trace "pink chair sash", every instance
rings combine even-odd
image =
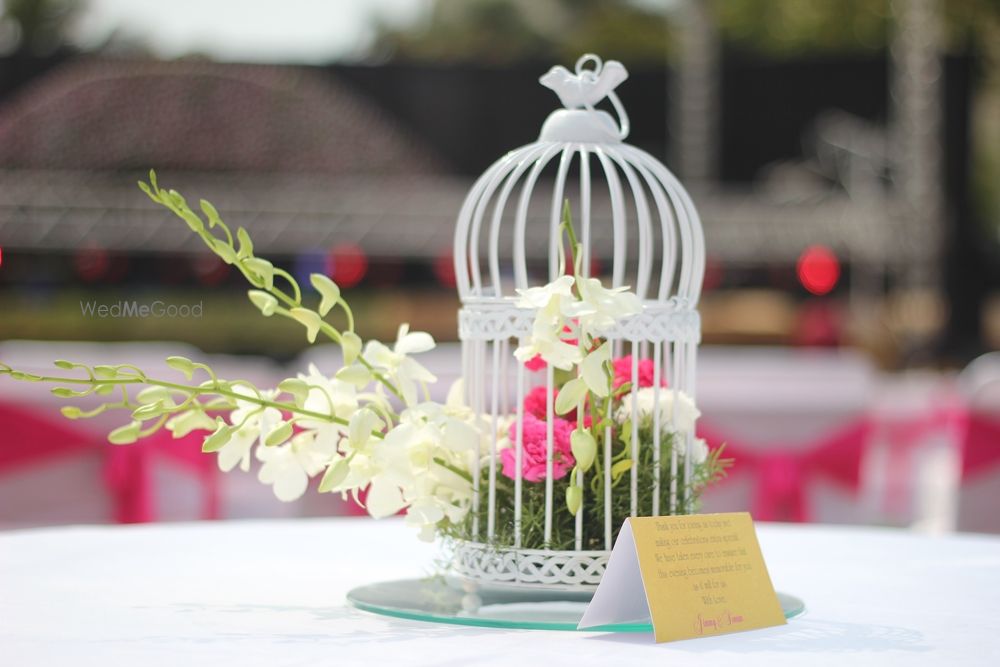
[[[220,491],[219,474],[215,456],[204,455],[200,449],[206,433],[202,431],[197,431],[175,440],[169,431],[162,430],[132,445],[113,447],[105,472],[105,479],[116,499],[116,520],[121,523],[138,523],[154,521],[156,516],[151,479],[152,466],[157,458],[164,458],[177,463],[196,475],[202,488],[203,498],[201,516],[207,520],[218,519],[220,515]]]
[[[736,475],[751,472],[757,476],[750,510],[757,520],[787,520],[799,522],[809,521],[812,517],[806,492],[809,483],[815,479],[825,479],[856,492],[859,487],[861,460],[871,429],[870,421],[863,419],[813,442],[793,446],[787,445],[762,450],[728,438],[723,434],[714,432],[710,426],[699,426],[699,435],[712,443],[726,442],[725,455],[733,457],[736,462],[731,474]]]
[[[963,451],[962,478],[968,479],[982,474],[1000,465],[1000,420],[995,416],[972,412],[967,414]]]

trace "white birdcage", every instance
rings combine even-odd
[[[653,450],[652,503],[641,507],[639,483],[644,474],[637,463],[628,473],[630,482],[611,489],[611,433],[605,434],[603,452],[603,518],[576,513],[572,548],[551,549],[555,498],[552,470],[554,369],[531,373],[512,354],[531,332],[535,311],[515,306],[516,291],[556,279],[562,269],[560,227],[564,200],[571,204],[582,252],[581,273],[586,276],[597,259],[607,258],[609,271],[603,274],[612,287],[630,286],[642,300],[644,310],[602,333],[619,354],[630,353],[634,410],[640,362],[651,359],[656,406],[661,392],[681,392],[693,397],[696,350],[701,337],[697,307],[704,269],[703,233],[698,215],[682,185],[655,157],[623,142],[629,132],[628,116],[613,89],[628,77],[623,64],[588,54],[578,60],[574,73],[556,66],[539,80],[557,93],[564,107],[550,114],[537,141],[501,157],[475,182],[458,215],[454,243],[457,284],[462,304],[459,321],[466,403],[498,434],[505,419],[516,419],[511,445],[516,458],[512,509],[497,506],[498,462],[497,437],[474,478],[476,491],[467,539],[456,541],[450,567],[454,574],[480,582],[588,590],[599,582],[613,544],[613,535],[626,516],[612,516],[612,493],[630,494],[630,516],[644,516],[691,512],[692,506],[677,478],[690,479],[692,432],[681,432],[671,423],[661,423],[659,410],[654,412],[653,439],[660,444],[662,433],[675,433],[679,444],[673,447],[666,480],[659,445]],[[532,386],[546,386],[548,415],[543,544],[525,545],[522,538],[525,484],[522,473],[524,401]],[[595,106],[607,98],[618,120]],[[598,214],[610,202],[610,216]],[[538,248],[542,259],[531,264]],[[513,523],[500,531],[501,520]],[[531,269],[541,267],[536,281]]]

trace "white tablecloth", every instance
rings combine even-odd
[[[15,667],[77,665],[179,666],[408,665],[458,666],[599,665],[768,665],[993,665],[1000,652],[1000,539],[981,536],[925,537],[892,530],[807,526],[760,525],[760,541],[776,588],[804,598],[808,612],[783,627],[656,646],[649,635],[503,630],[422,623],[373,615],[346,607],[344,593],[358,584],[429,573],[435,553],[433,545],[421,544],[401,522],[360,519],[150,525],[133,527],[80,527],[0,533],[0,665]]]

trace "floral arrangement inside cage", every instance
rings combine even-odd
[[[704,265],[703,232],[690,198],[664,165],[625,142],[629,120],[613,89],[628,76],[621,64],[587,55],[572,72],[557,66],[541,79],[564,103],[544,124],[539,141],[503,156],[475,183],[459,214],[455,237],[455,264],[462,307],[459,316],[463,377],[442,405],[429,400],[425,386],[436,379],[415,357],[435,347],[432,337],[402,325],[393,346],[359,338],[352,309],[336,284],[322,273],[310,275],[311,296],[290,274],[255,254],[253,242],[241,227],[234,232],[204,199],[196,211],[179,192],[159,187],[154,173],[140,187],[153,202],[170,210],[253,286],[247,296],[265,317],[286,317],[304,326],[309,343],[321,338],[337,343],[344,352],[340,369],[310,369],[269,389],[218,376],[208,365],[178,356],[166,360],[183,378],[155,378],[134,365],[94,366],[59,359],[60,375],[37,375],[0,362],[0,375],[23,381],[57,383],[53,394],[82,401],[61,409],[72,420],[114,410],[129,411],[129,421],[109,434],[111,443],[128,446],[164,427],[177,438],[204,431],[203,451],[216,454],[221,470],[249,470],[253,457],[259,461],[258,477],[283,501],[301,497],[315,476],[319,491],[352,496],[378,518],[402,512],[424,540],[441,538],[449,550],[448,571],[462,579],[488,584],[588,589],[598,584],[619,527],[627,516],[693,512],[701,489],[723,473],[728,463],[695,436],[694,367],[700,332],[697,304]],[[598,260],[610,261],[609,282],[591,273]],[[595,214],[603,192],[610,203],[610,217]],[[619,119],[593,107],[607,98]],[[542,263],[535,260],[534,248],[544,248]]]
[[[578,61],[574,72],[555,66],[540,82],[555,91],[565,107],[548,116],[537,142],[512,151],[493,164],[475,183],[458,216],[454,249],[461,304],[460,319],[466,404],[495,435],[475,469],[473,507],[467,519],[447,532],[456,538],[452,569],[464,576],[493,582],[586,587],[598,584],[621,522],[628,516],[688,513],[695,509],[699,490],[722,473],[726,463],[695,434],[694,369],[701,327],[696,309],[704,268],[703,234],[695,208],[679,182],[652,156],[623,142],[629,131],[628,117],[614,90],[628,76],[622,64],[588,55]],[[548,251],[540,266],[548,284],[534,287],[529,262],[532,247]],[[610,287],[590,274],[597,259],[610,263]],[[610,216],[594,216],[600,197],[610,200]],[[618,119],[594,106],[607,98]],[[569,217],[571,206],[578,214],[578,230]]]

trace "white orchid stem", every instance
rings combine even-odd
[[[217,395],[264,407],[271,407],[292,413],[300,417],[314,419],[345,426],[349,425],[346,419],[305,409],[291,403],[270,400],[259,395],[247,396],[214,384],[206,387],[186,385],[147,377],[143,378],[135,377],[104,379],[89,379],[53,376],[33,375],[21,377],[7,365],[0,369],[0,374],[8,374],[14,378],[36,382],[83,385],[98,387],[103,386],[119,386],[124,390],[127,385],[145,385],[162,387],[187,394],[192,398]],[[132,407],[132,403],[125,404],[124,400],[118,404],[107,404],[107,407]],[[373,436],[381,438],[383,434],[373,432]]]

